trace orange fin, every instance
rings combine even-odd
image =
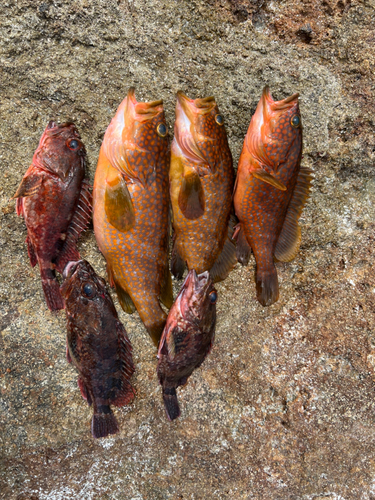
[[[121,232],[127,232],[135,225],[135,215],[131,197],[127,187],[126,183],[121,174],[113,169],[111,169],[106,178],[105,203],[105,210],[109,223],[114,227]]]
[[[222,250],[209,272],[212,279],[214,283],[224,280],[237,263],[236,251],[236,247],[232,239],[233,234],[234,230],[234,224],[235,222],[232,216],[229,221],[228,228],[228,236],[226,239]]]
[[[174,301],[173,298],[173,290],[171,274],[169,268],[168,263],[166,263],[166,266],[164,278],[161,286],[161,290],[160,299],[162,303],[166,308],[170,309],[172,306]]]
[[[249,261],[251,252],[251,248],[247,241],[244,231],[242,227],[241,223],[239,223],[236,228],[233,238],[236,242],[236,255],[239,263],[243,266],[247,266]]]
[[[269,306],[278,300],[279,296],[279,292],[278,279],[277,272],[275,267],[272,262],[272,267],[264,271],[257,268],[256,275],[256,284],[257,298],[260,303],[264,306]]]
[[[35,174],[30,173],[30,174],[25,176],[22,180],[15,194],[11,199],[14,199],[22,197],[28,197],[37,194],[38,190],[42,184],[44,178],[39,174]]]
[[[126,290],[122,287],[113,279],[113,275],[110,277],[112,277],[118,298],[118,299],[123,310],[128,314],[132,314],[135,312],[136,308],[130,296]]]
[[[286,189],[285,185],[282,183],[271,174],[267,173],[265,170],[261,169],[257,169],[255,170],[251,170],[251,174],[256,178],[271,185],[276,188],[280,190],[285,191]]]
[[[286,214],[282,229],[277,242],[274,255],[277,260],[283,262],[288,262],[294,259],[298,252],[301,240],[301,230],[298,221],[304,206],[310,194],[312,179],[312,171],[306,167],[301,167],[297,180]]]
[[[182,184],[179,194],[178,203],[181,211],[186,218],[193,221],[203,215],[205,208],[205,199],[204,192],[199,175],[194,170],[190,170],[188,174],[183,177]]]

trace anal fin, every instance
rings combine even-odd
[[[301,230],[298,221],[304,206],[310,194],[312,179],[312,171],[306,167],[301,167],[298,175],[297,180],[285,217],[282,229],[277,242],[274,255],[277,260],[283,262],[288,262],[294,259],[298,252],[301,240]]]
[[[168,263],[166,263],[166,265],[164,277],[161,286],[161,290],[160,299],[162,303],[169,310],[172,306],[174,301],[173,298],[173,290],[171,274],[169,268]]]
[[[171,271],[173,275],[174,276],[178,279],[182,279],[186,266],[186,264],[184,260],[183,260],[178,252],[175,237],[174,240],[171,258]]]
[[[229,220],[228,227],[228,236],[226,239],[222,250],[209,272],[212,279],[214,283],[225,280],[224,279],[228,276],[229,272],[233,269],[237,262],[236,251],[236,247],[232,239],[234,228],[235,220],[232,215]]]
[[[114,284],[118,298],[118,299],[123,310],[128,314],[133,314],[136,310],[136,308],[130,296],[126,290],[115,280],[113,279]]]
[[[250,258],[251,252],[251,248],[247,241],[244,230],[240,222],[235,229],[235,233],[233,238],[236,242],[236,254],[238,262],[243,266],[247,266]]]

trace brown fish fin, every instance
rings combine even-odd
[[[24,176],[15,194],[11,199],[14,199],[22,197],[28,197],[37,194],[38,190],[42,184],[43,180],[43,176],[39,173],[38,174],[34,173],[29,174]]]
[[[90,190],[90,184],[85,178],[82,184],[80,194],[75,212],[69,225],[67,230],[62,248],[56,260],[56,268],[61,274],[69,261],[75,261],[81,259],[77,247],[77,242],[81,233],[86,230],[90,223],[92,211],[92,196]]]
[[[167,417],[169,421],[173,421],[180,416],[180,410],[177,397],[176,390],[174,387],[163,387],[163,400],[166,413]]]
[[[28,255],[29,257],[31,266],[34,267],[37,263],[37,257],[33,246],[30,240],[29,236],[27,236],[26,241],[28,251]]]
[[[269,306],[278,300],[279,296],[279,290],[277,272],[275,267],[272,262],[272,265],[266,269],[261,269],[261,270],[257,268],[256,273],[256,284],[257,298],[260,303],[264,306]]]
[[[130,296],[126,290],[120,286],[112,276],[112,277],[118,298],[118,299],[123,310],[128,314],[133,314],[136,310],[136,308]]]
[[[72,363],[71,355],[70,354],[68,345],[68,341],[66,341],[66,357],[67,361],[69,364]]]
[[[251,252],[251,248],[247,241],[244,230],[240,222],[236,227],[234,232],[233,238],[236,242],[236,254],[238,262],[243,266],[247,266],[250,258]]]
[[[92,436],[95,438],[107,437],[108,435],[115,434],[119,431],[119,429],[117,421],[109,406],[101,406],[99,413],[94,413],[91,426]]]
[[[121,232],[127,232],[135,225],[135,216],[134,209],[131,197],[125,181],[122,175],[113,168],[109,170],[106,179],[105,202],[105,210],[109,223],[114,227]]]
[[[16,213],[19,217],[20,215],[24,216],[23,209],[23,201],[22,196],[21,198],[17,198],[16,203]]]
[[[135,369],[132,357],[132,347],[130,341],[128,337],[125,329],[121,322],[117,321],[116,324],[116,330],[118,335],[119,341],[120,356],[123,363],[122,364],[121,370],[124,376],[128,379],[132,376],[135,371]]]
[[[40,276],[42,280],[42,284],[44,295],[49,311],[59,311],[60,309],[64,309],[65,305],[60,291],[60,287],[58,282],[51,269],[41,267],[39,262],[40,272]]]
[[[173,290],[171,274],[169,268],[168,263],[167,263],[162,284],[161,285],[161,289],[160,300],[164,306],[169,310],[172,306],[174,301],[173,296]]]
[[[233,216],[231,216],[229,221],[228,228],[228,236],[225,242],[222,250],[209,272],[212,279],[214,283],[224,280],[237,263],[236,251],[236,247],[232,239],[234,228],[235,220]]]
[[[256,178],[271,185],[276,188],[280,190],[285,191],[286,189],[285,185],[282,183],[271,174],[268,173],[264,170],[260,168],[255,170],[251,170],[250,173]]]
[[[198,174],[195,170],[191,169],[183,178],[181,188],[179,193],[178,202],[180,210],[187,219],[192,220],[198,219],[199,217],[203,215],[205,208],[205,197],[204,192],[200,178]]]
[[[171,258],[171,271],[173,275],[174,276],[178,279],[182,278],[186,267],[186,263],[185,262],[181,257],[177,249],[177,247],[175,239],[174,240],[174,241]]]
[[[110,267],[107,262],[107,264],[106,267],[108,279],[109,284],[111,288],[113,288],[115,287],[114,278],[113,280],[113,275],[112,271]]]
[[[301,240],[301,230],[298,221],[308,197],[309,199],[312,180],[312,171],[306,167],[301,167],[293,193],[287,210],[282,229],[277,242],[274,255],[277,260],[283,262],[288,262],[294,259],[298,252]]]
[[[92,405],[92,401],[91,397],[83,380],[79,375],[77,382],[83,399],[87,401],[88,405],[90,406]]]

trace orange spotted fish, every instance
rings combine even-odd
[[[111,285],[115,287],[122,309],[131,314],[136,308],[155,345],[159,341],[166,319],[166,314],[160,306],[159,299],[169,309],[173,302],[172,284],[168,263],[169,205],[168,171],[170,158],[167,127],[165,121],[162,100],[148,103],[137,101],[132,87],[127,96],[120,105],[105,134],[101,148],[95,176],[93,195],[94,213],[93,217],[95,234],[98,245],[107,262],[107,270]]]
[[[231,153],[228,144],[223,118],[220,114],[214,98],[190,99],[181,92],[177,93],[175,135],[171,148],[170,189],[173,214],[174,242],[172,257],[172,272],[178,279],[182,277],[186,264],[189,270],[194,269],[199,274],[208,270],[214,282],[224,280],[237,261],[234,244],[230,238],[233,232],[230,222],[234,176]]]
[[[274,101],[267,86],[265,88],[249,127],[239,161],[234,198],[235,212],[239,220],[234,236],[237,240],[237,258],[243,265],[247,265],[251,248],[254,254],[256,262],[256,282],[257,298],[262,305],[267,306],[278,300],[279,294],[278,280],[274,260],[285,262],[291,261],[297,254],[301,239],[301,232],[298,221],[309,194],[311,182],[311,171],[305,167],[300,167],[302,151],[302,127],[297,93],[281,101]]]
[[[55,270],[61,273],[69,260],[76,260],[80,258],[77,246],[78,237],[88,226],[91,216],[91,198],[88,181],[84,179],[86,152],[78,131],[73,123],[66,123],[58,125],[52,120],[47,126],[41,138],[31,164],[13,198],[17,198],[16,210],[18,215],[24,216],[28,234],[26,241],[30,260],[32,267],[39,263],[42,285],[47,305],[50,310],[64,309],[64,303],[56,277]]]

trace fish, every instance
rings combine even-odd
[[[100,250],[106,259],[108,276],[111,285],[115,287],[119,301],[124,311],[130,314],[137,310],[153,342],[157,346],[166,321],[167,315],[160,305],[160,300],[168,310],[173,303],[173,290],[168,258],[170,227],[168,171],[170,160],[168,133],[162,101],[146,102],[137,102],[134,88],[130,88],[126,98],[122,102],[106,131],[100,151],[93,188],[93,217],[95,237]]]
[[[89,182],[85,178],[86,150],[76,127],[73,123],[64,123],[59,125],[50,120],[42,135],[31,164],[12,199],[16,199],[16,214],[24,217],[27,230],[26,242],[31,266],[39,265],[43,290],[48,308],[53,311],[63,309],[64,303],[56,276],[56,270],[61,274],[68,261],[81,259],[77,247],[77,241],[80,235],[88,226],[91,218],[92,202]]]
[[[231,238],[234,224],[232,197],[235,177],[231,152],[228,143],[223,117],[220,113],[214,97],[190,99],[181,91],[177,93],[175,133],[171,147],[170,188],[174,232],[171,265],[172,274],[180,280],[183,276],[185,268],[194,269],[199,274],[208,270],[214,282],[224,280],[237,262],[235,245]]]
[[[256,262],[256,291],[258,301],[264,306],[269,306],[279,299],[279,289],[277,273],[274,261],[288,262],[294,259],[298,252],[301,240],[301,231],[298,221],[304,206],[310,194],[312,175],[311,169],[301,165],[302,149],[302,123],[297,93],[279,101],[273,99],[268,86],[266,86],[250,123],[239,160],[234,196],[235,213],[239,221],[233,236],[236,241],[238,261],[243,265],[247,265],[252,251]]]
[[[63,273],[64,281],[60,289],[65,300],[65,308],[67,324],[67,361],[73,364],[79,373],[78,384],[82,396],[93,409],[91,428],[92,436],[96,438],[106,437],[119,431],[118,423],[109,405],[120,407],[130,403],[134,398],[136,392],[129,381],[135,370],[132,358],[132,347],[126,331],[119,319],[111,297],[107,290],[105,280],[97,275],[91,265],[85,260],[68,262]]]
[[[162,386],[164,405],[167,417],[171,421],[180,416],[180,410],[177,398],[176,388],[185,384],[190,376],[203,362],[211,350],[215,335],[217,294],[208,270],[198,275],[194,269],[189,272],[171,309],[159,344],[158,355],[157,373],[159,381]]]

